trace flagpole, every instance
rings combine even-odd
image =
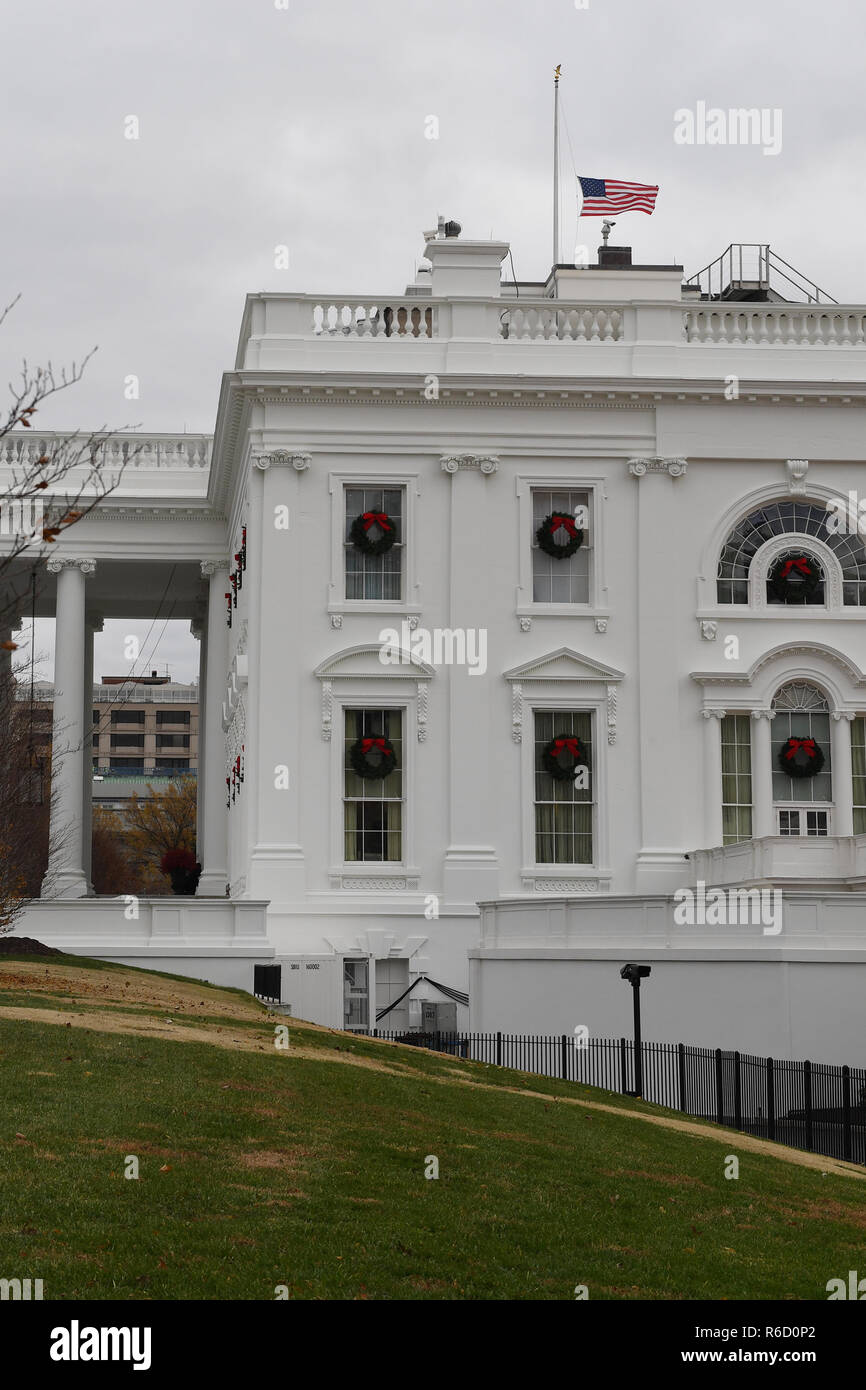
[[[561,64],[556,67],[554,77],[554,169],[553,192],[553,265],[558,264],[559,246],[559,84]]]

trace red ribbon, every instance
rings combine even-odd
[[[816,754],[816,749],[815,740],[811,738],[807,739],[802,739],[792,738],[788,740],[788,750],[785,755],[786,760],[792,759],[797,752],[801,750],[805,751],[810,758],[814,758]]]
[[[364,755],[375,747],[380,749],[386,753],[386,740],[382,737],[366,737],[362,739],[362,746],[361,750]]]
[[[555,758],[562,751],[567,749],[577,759],[581,757],[578,740],[575,736],[554,739],[552,754]]]
[[[393,529],[386,513],[382,512],[365,512],[362,516],[362,520],[365,532],[369,530],[372,524],[376,523],[385,531],[389,531]]]
[[[556,514],[551,518],[550,531],[553,536],[560,527],[565,528],[570,538],[575,539],[577,534],[577,529],[574,522],[570,517],[564,515]]]
[[[805,558],[801,557],[796,559],[788,559],[783,566],[780,575],[781,580],[787,578],[791,571],[795,569],[807,577],[811,575],[812,572]]]

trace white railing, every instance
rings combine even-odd
[[[331,338],[374,338],[386,341],[407,341],[428,339],[436,336],[436,307],[425,302],[387,304],[380,300],[353,300],[349,301],[319,302],[312,305],[312,331],[315,336]]]
[[[546,300],[535,302],[524,302],[509,308],[502,314],[500,332],[502,337],[510,341],[539,341],[564,340],[578,342],[618,342],[624,339],[624,310],[622,306],[574,306]]]
[[[20,430],[10,432],[0,440],[0,467],[20,468],[34,465],[42,455],[52,455],[62,446],[68,446],[70,458],[80,452],[86,465],[91,457],[94,465],[108,469],[128,466],[134,470],[204,470],[209,467],[212,439],[210,435],[143,435],[133,432],[118,433],[104,439],[93,439],[87,434],[65,434],[61,432],[40,432]]]
[[[728,306],[706,305],[684,309],[684,329],[686,341],[695,344],[721,344],[774,346],[839,347],[862,346],[866,340],[866,312],[861,308],[811,308],[777,304],[749,305],[739,303]]]

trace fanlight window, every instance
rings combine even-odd
[[[772,708],[777,711],[786,710],[804,710],[826,713],[830,710],[825,696],[813,686],[805,682],[795,681],[787,684],[780,688],[772,703]]]
[[[861,536],[827,531],[828,513],[824,507],[806,502],[786,500],[766,505],[754,511],[737,523],[725,542],[720,559],[717,580],[717,598],[719,603],[734,604],[747,604],[749,600],[749,573],[753,557],[765,542],[776,536],[788,534],[817,537],[833,551],[841,566],[843,577],[843,602],[845,606],[866,606],[866,546]],[[810,602],[823,603],[823,585]]]

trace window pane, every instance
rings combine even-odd
[[[347,709],[344,713],[344,861],[400,862],[402,857],[403,742],[402,737],[402,711],[391,709]],[[351,748],[359,737],[386,737],[394,748],[396,763],[393,771],[383,778],[361,778],[351,765]]]
[[[531,536],[533,575],[533,603],[589,604],[590,557],[592,549],[592,516],[590,510],[590,493],[586,490],[564,490],[532,489],[532,531]],[[554,511],[574,516],[578,507],[585,508],[590,517],[589,525],[583,528],[584,534],[580,548],[568,558],[560,559],[548,555],[537,543],[536,532],[545,518]]]
[[[535,743],[535,857],[538,864],[558,863],[593,864],[594,779],[592,748],[592,717],[590,713],[577,711],[559,712],[536,711],[534,723]],[[558,781],[542,768],[542,754],[545,746],[554,736],[576,736],[585,750],[589,769],[588,787],[577,786],[573,781]]]
[[[402,596],[403,517],[403,488],[362,487],[345,487],[345,515],[344,538],[345,570],[345,595],[347,600],[372,601],[400,601]],[[394,526],[396,534],[395,544],[383,555],[366,555],[356,549],[349,538],[354,519],[368,511],[387,513]]]

